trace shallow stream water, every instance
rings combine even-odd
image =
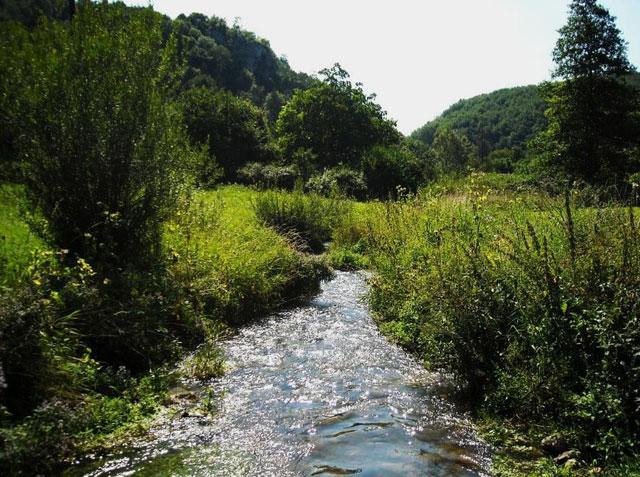
[[[153,475],[206,476],[295,476],[299,475],[418,476],[463,476],[486,475],[489,450],[475,435],[467,420],[440,394],[443,388],[443,377],[428,372],[411,357],[380,335],[362,298],[367,290],[365,274],[338,272],[335,278],[323,284],[321,293],[306,305],[279,313],[246,327],[224,344],[229,369],[223,378],[207,383],[190,383],[189,392],[199,400],[212,396],[217,410],[212,417],[188,411],[167,417],[152,429],[148,438],[102,459],[72,470],[69,475],[106,476]]]

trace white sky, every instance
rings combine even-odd
[[[569,0],[313,0],[156,0],[151,2],[156,10],[173,17],[181,13],[196,12],[226,18],[231,25],[237,17],[242,27],[268,40],[276,54],[286,56],[293,69],[312,74],[338,61],[351,75],[352,80],[362,82],[366,91],[377,93],[378,101],[393,119],[397,120],[399,129],[407,134],[439,114],[457,100],[505,87],[537,83],[550,78],[551,52],[557,38],[557,31],[565,22]],[[600,0],[615,17],[629,45],[629,59],[636,66],[640,65],[640,0]],[[148,5],[148,0],[124,0],[128,5]]]

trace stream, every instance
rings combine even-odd
[[[149,437],[128,448],[71,470],[68,475],[102,476],[157,475],[192,476],[296,476],[300,475],[415,476],[464,476],[487,475],[490,449],[478,439],[466,418],[441,395],[446,388],[446,380],[441,376],[427,371],[415,360],[381,335],[368,312],[362,296],[367,292],[366,275],[358,272],[337,272],[336,276],[323,284],[321,293],[304,306],[284,311],[245,327],[222,345],[227,357],[227,371],[224,377],[205,383],[185,383],[192,396],[213,402],[216,409],[212,416],[194,411],[186,411],[163,419],[151,429]]]

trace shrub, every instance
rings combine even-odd
[[[296,165],[261,164],[253,161],[238,171],[238,178],[244,183],[248,185],[255,185],[264,188],[275,188],[288,190],[292,190],[299,175]]]
[[[194,156],[189,150],[178,111],[167,104],[172,85],[173,41],[166,43],[162,33],[162,19],[149,8],[130,11],[122,4],[113,5],[84,2],[70,25],[46,21],[31,34],[29,48],[29,79],[21,90],[15,92],[21,99],[22,112],[20,151],[26,165],[26,178],[30,195],[49,223],[56,245],[90,261],[100,272],[112,268],[146,267],[156,262],[161,252],[161,224],[173,211]]]
[[[185,125],[191,140],[197,144],[206,145],[212,156],[207,163],[209,167],[204,168],[201,175],[210,175],[217,170],[218,164],[222,167],[224,179],[228,181],[237,180],[237,171],[250,162],[264,163],[273,159],[273,153],[269,147],[269,130],[264,112],[252,104],[249,100],[236,97],[232,93],[222,90],[216,91],[209,88],[200,87],[185,91],[179,99],[184,113]]]
[[[362,173],[344,166],[340,166],[332,169],[327,169],[321,174],[311,177],[305,186],[309,191],[326,196],[336,193],[359,200],[366,198],[367,192],[367,187]]]
[[[384,199],[397,196],[399,189],[407,191],[415,191],[425,180],[425,172],[428,165],[416,157],[408,148],[401,146],[391,146],[385,147],[377,146],[365,153],[362,159],[362,168],[370,197]]]

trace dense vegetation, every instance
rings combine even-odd
[[[526,148],[526,143],[537,133],[546,127],[545,113],[546,105],[536,85],[503,89],[490,93],[459,101],[447,109],[437,118],[413,132],[412,137],[431,145],[439,129],[451,129],[461,132],[478,148],[478,157],[485,160],[492,151],[500,149]]]
[[[330,272],[319,254],[333,241],[326,258],[333,266],[348,269],[370,267],[374,273],[370,301],[381,330],[430,366],[451,374],[477,416],[490,423],[486,435],[499,445],[516,439],[523,457],[534,461],[542,436],[556,443],[547,458],[526,465],[524,473],[558,473],[553,456],[567,473],[594,466],[633,470],[640,440],[639,242],[637,209],[640,178],[640,95],[624,43],[612,17],[594,0],[574,0],[554,53],[556,83],[500,91],[459,103],[407,139],[382,109],[337,63],[315,78],[293,72],[263,39],[217,18],[194,14],[171,20],[147,8],[130,8],[120,4],[34,0],[0,4],[0,385],[0,472],[10,475],[53,474],[73,458],[140,427],[159,408],[176,376],[175,363],[188,350],[199,349],[186,368],[195,377],[214,377],[225,370],[215,339],[222,331],[310,294]],[[495,471],[509,473],[512,461],[497,458]],[[574,452],[557,457],[559,446]],[[477,169],[503,174],[478,175]]]
[[[637,406],[640,390],[638,379],[640,340],[638,324],[640,300],[638,209],[594,204],[587,192],[577,192],[554,198],[529,187],[521,179],[476,175],[461,183],[426,189],[418,196],[394,203],[367,206],[336,232],[331,257],[335,264],[369,263],[375,270],[370,301],[382,332],[419,357],[429,368],[450,370],[481,416],[528,423],[527,433],[516,438],[520,459],[535,461],[542,438],[557,433],[566,442],[564,450],[575,449],[571,465],[605,463],[609,465],[638,452],[640,415]],[[524,474],[554,473],[546,459],[524,466]],[[504,429],[492,427],[488,436],[499,448],[511,439]],[[511,463],[493,470],[508,473]]]

